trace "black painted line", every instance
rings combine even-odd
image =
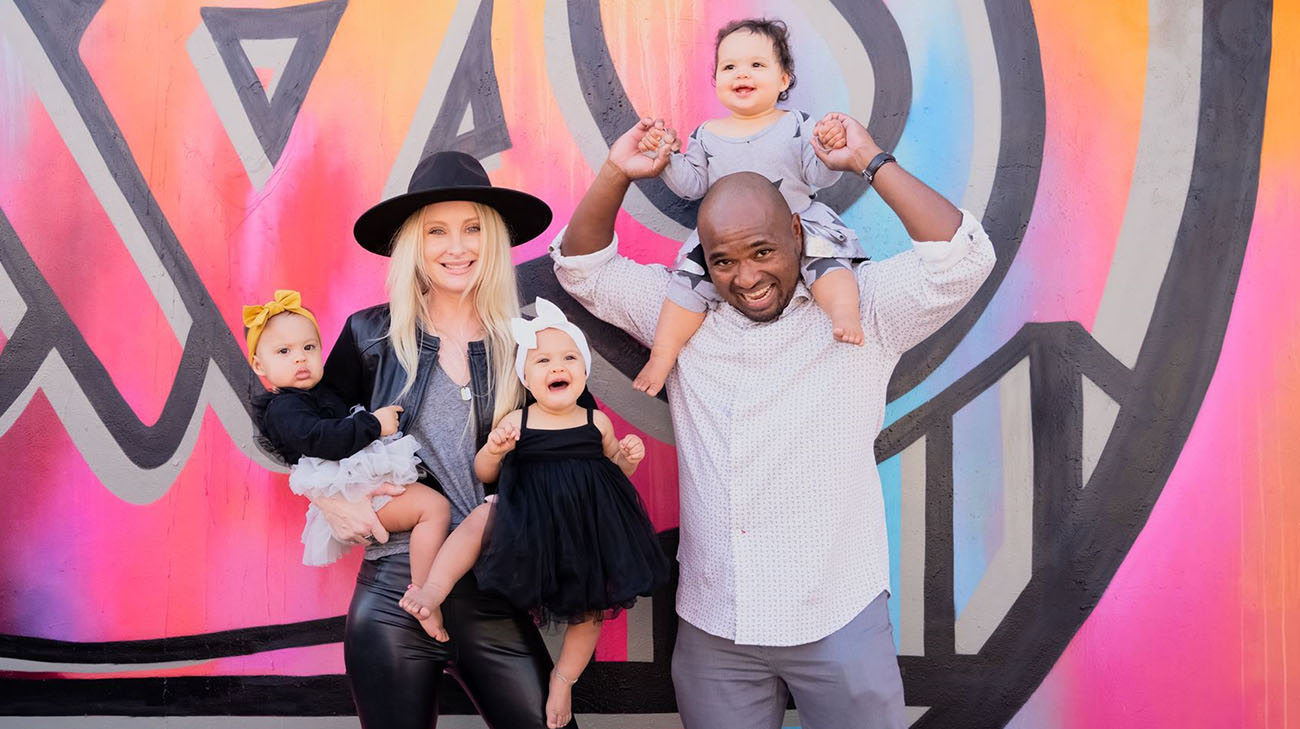
[[[1028,0],[985,0],[1000,77],[1002,133],[997,167],[982,223],[995,248],[997,259],[993,270],[971,300],[936,332],[901,357],[890,381],[887,399],[893,401],[919,384],[941,364],[972,328],[996,293],[1020,247],[1033,209],[1041,170],[1046,118],[1041,59],[1032,9]]]

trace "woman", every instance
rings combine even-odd
[[[353,235],[366,250],[392,257],[387,282],[389,302],[351,315],[327,361],[324,382],[338,390],[346,401],[366,403],[370,409],[396,404],[402,405],[401,430],[419,439],[426,483],[444,492],[451,503],[453,527],[484,499],[483,485],[474,480],[472,462],[497,418],[522,404],[522,391],[514,374],[509,319],[520,314],[510,247],[540,235],[552,220],[547,204],[526,193],[492,186],[477,159],[459,152],[441,152],[426,159],[416,169],[407,193],[378,204],[358,218]],[[437,724],[437,687],[444,668],[460,681],[488,724],[499,729],[547,726],[543,713],[552,661],[531,618],[511,608],[502,598],[478,591],[472,573],[458,583],[442,608],[450,643],[435,642],[398,604],[408,584],[409,564],[404,534],[388,540],[366,504],[319,500],[316,505],[328,514],[336,539],[368,543],[347,619],[344,645],[346,670],[363,727],[427,728]]]

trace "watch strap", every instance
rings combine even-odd
[[[890,154],[882,151],[873,157],[866,167],[861,173],[862,177],[867,181],[869,185],[873,183],[874,178],[880,168],[884,165],[891,162],[896,162],[896,158]]]

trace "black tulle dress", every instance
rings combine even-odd
[[[589,617],[608,618],[633,605],[638,596],[647,596],[669,579],[668,563],[638,493],[619,467],[603,453],[601,432],[593,422],[593,410],[587,409],[587,424],[553,431],[527,428],[528,407],[523,408],[518,444],[503,460],[498,480],[498,496],[475,573],[481,588],[498,592],[519,608],[529,610],[541,624],[581,622]]]

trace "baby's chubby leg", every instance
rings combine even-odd
[[[450,505],[446,498],[434,489],[418,484],[410,484],[404,494],[394,498],[377,512],[380,522],[391,532],[410,531],[410,557],[412,582],[424,582],[431,568],[436,554],[447,537],[450,523]],[[419,619],[424,620],[431,617],[426,609],[422,614],[402,603],[402,607]]]
[[[661,310],[649,358],[646,364],[635,378],[633,384],[634,388],[652,396],[658,395],[681,350],[702,324],[705,316],[703,312],[697,313],[684,308],[666,299]]]
[[[691,288],[689,281],[679,272],[675,272],[670,279],[668,296],[661,309],[649,358],[646,364],[634,379],[633,387],[651,396],[657,395],[674,365],[682,349],[704,321],[707,301]]]
[[[478,557],[492,504],[486,503],[475,508],[450,535],[434,557],[431,569],[427,570],[422,584],[410,586],[399,604],[419,620],[426,631],[438,641],[448,641],[448,635],[443,627],[440,606],[456,582],[470,570]]]
[[[559,658],[551,675],[548,696],[545,709],[548,729],[557,729],[567,726],[572,718],[572,687],[589,662],[600,634],[600,624],[594,618],[568,627],[564,637]]]
[[[861,346],[865,337],[861,322],[860,305],[860,295],[857,279],[847,259],[805,259],[804,266],[805,279],[809,284],[814,300],[831,319],[833,336],[838,341]]]

